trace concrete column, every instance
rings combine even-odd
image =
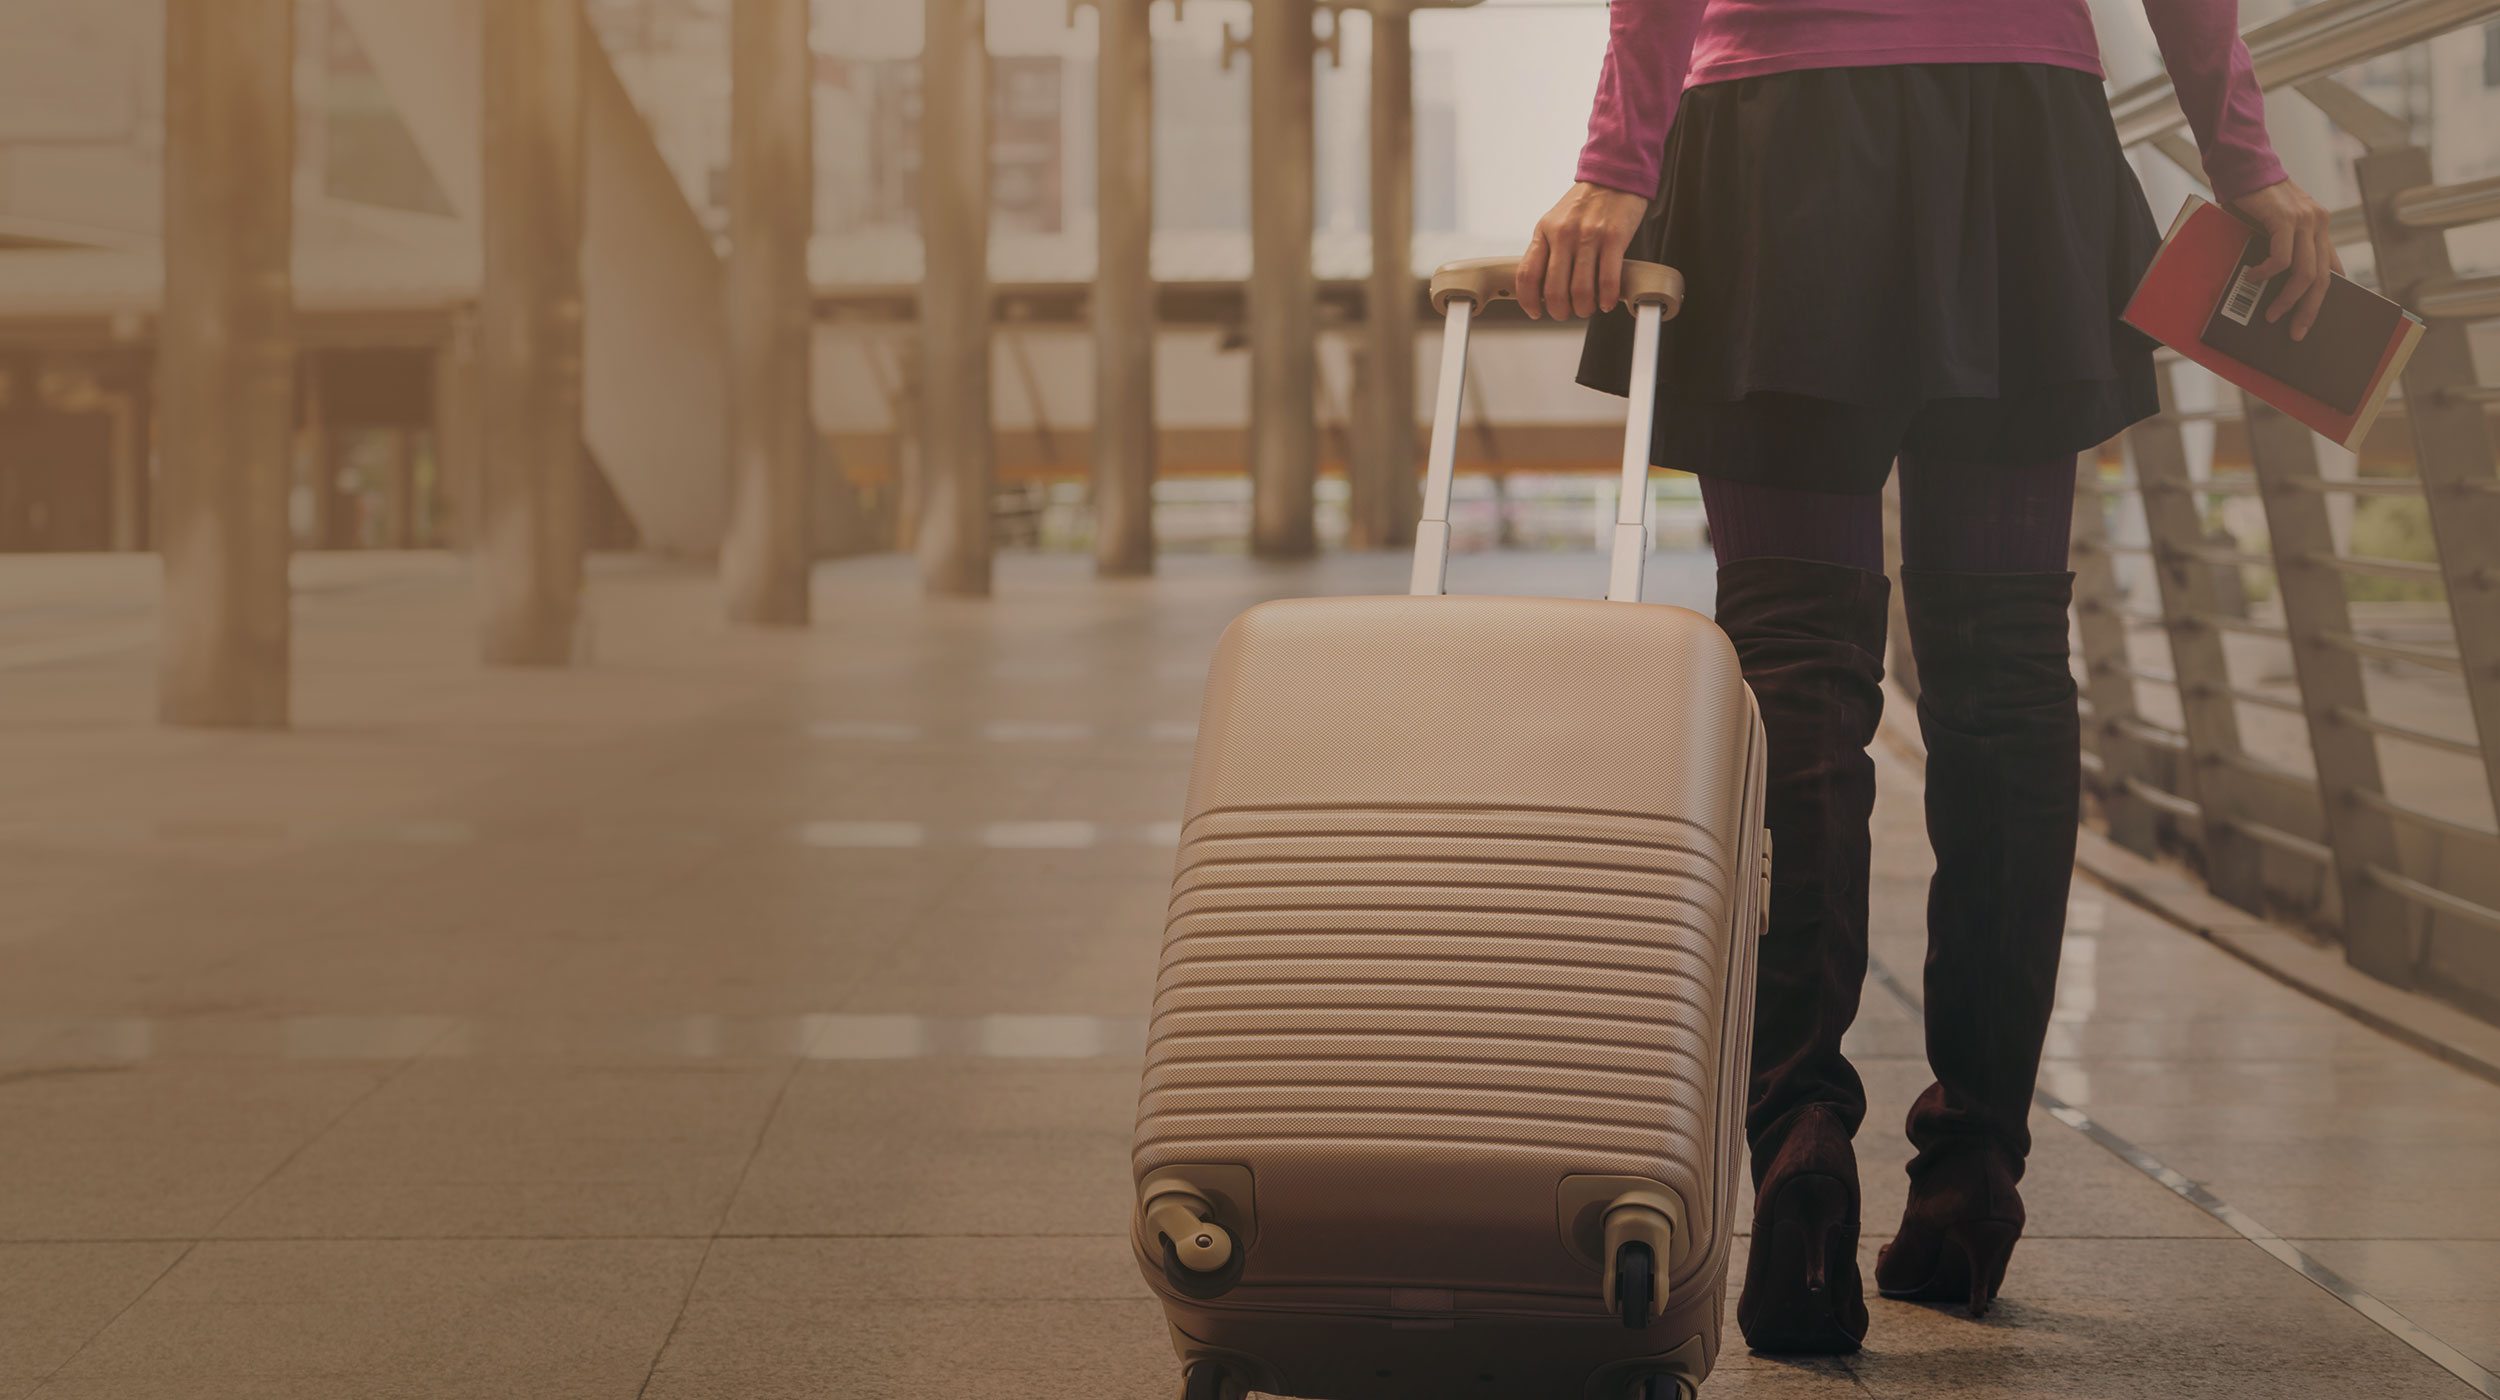
[[[1097,395],[1093,438],[1096,571],[1105,575],[1145,574],[1153,569],[1152,487],[1156,470],[1154,361],[1157,314],[1151,255],[1153,228],[1153,168],[1151,0],[1095,0],[1099,21],[1098,84],[1098,267],[1094,299]]]
[[[1253,271],[1247,294],[1252,361],[1252,405],[1248,444],[1253,496],[1251,552],[1265,558],[1304,558],[1316,552],[1313,492],[1318,443],[1315,405],[1317,292],[1312,249],[1315,219],[1314,0],[1257,0],[1252,18],[1251,64]]]
[[[731,508],[721,564],[730,614],[734,621],[802,625],[809,621],[809,579],[813,553],[808,523],[815,427],[810,403],[813,310],[807,258],[813,211],[812,69],[808,0],[735,0],[732,13],[731,242],[727,273],[730,344]]]
[[[1419,294],[1412,271],[1414,210],[1414,122],[1411,17],[1405,0],[1373,0],[1369,129],[1372,271],[1367,294],[1368,393],[1362,400],[1369,421],[1359,435],[1350,493],[1349,545],[1359,548],[1411,546],[1421,505],[1417,480],[1415,306]]]
[[[436,351],[434,364],[432,442],[435,465],[435,488],[442,513],[442,543],[457,551],[474,553],[478,547],[481,504],[479,461],[481,447],[478,330],[473,311],[454,315],[447,339]]]
[[[499,0],[483,6],[484,140],[482,167],[484,259],[479,315],[480,404],[482,419],[478,560],[485,606],[483,651],[495,664],[564,665],[573,658],[582,574],[582,247],[584,224],[584,44],[593,41],[574,0]]]
[[[391,500],[389,518],[390,543],[393,548],[407,550],[416,546],[418,535],[418,498],[413,444],[414,430],[405,426],[390,429],[389,486]]]
[[[294,362],[290,271],[294,118],[292,72],[294,0],[165,0],[165,294],[160,335],[163,451],[157,520],[164,570],[160,623],[159,715],[168,724],[278,728],[289,722],[289,519]]]
[[[920,310],[922,336],[920,465],[924,477],[916,544],[924,587],[933,594],[986,595],[991,590],[993,457],[991,383],[992,306],[988,271],[990,66],[985,41],[985,0],[925,0],[920,198],[926,260]]]

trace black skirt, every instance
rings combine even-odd
[[[1858,493],[1878,491],[1902,451],[1963,463],[2029,465],[2087,450],[2157,410],[2151,341],[2118,320],[2160,237],[2116,136],[2099,80],[2079,70],[2036,64],[1927,64],[1791,71],[1696,87],[1686,92],[1667,143],[1660,188],[1629,254],[1680,268],[1688,299],[1663,334],[1654,461],[1661,466],[1797,489]],[[1579,382],[1620,396],[1628,388],[1632,321],[1621,308],[1595,321],[1584,346]]]

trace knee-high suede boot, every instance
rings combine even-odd
[[[1909,1113],[1912,1187],[1900,1232],[1879,1258],[1876,1281],[1886,1296],[1964,1302],[1977,1317],[1995,1297],[2025,1217],[2017,1186],[2030,1144],[2027,1120],[2054,998],[2079,819],[2079,719],[2068,645],[2072,574],[1964,574],[1904,570],[1904,600],[1922,687],[1918,713],[1927,749],[1926,816],[1936,862],[1928,906],[1929,946],[1925,969],[1925,1028],[1934,1081]]]
[[[1738,1324],[1757,1351],[1802,1354],[1855,1352],[1867,1329],[1867,1315],[1856,1260],[1860,1196],[1851,1139],[1866,1111],[1863,1085],[1839,1046],[1857,1011],[1866,966],[1869,838],[1875,774],[1868,750],[1881,709],[1881,660],[1890,584],[1881,574],[1814,561],[1756,557],[1731,562],[1719,570],[1718,622],[1733,640],[1763,715],[1767,741],[1766,822],[1772,834],[1773,878],[1768,931],[1761,944],[1747,1126],[1757,1203]]]

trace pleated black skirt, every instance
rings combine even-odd
[[[1686,93],[1667,143],[1660,188],[1630,253],[1681,269],[1689,297],[1662,337],[1657,465],[1796,489],[1862,493],[1880,490],[1895,457],[1905,451],[1962,463],[2028,465],[2084,451],[2157,410],[2151,341],[2118,319],[2159,242],[2159,230],[2119,145],[2099,80],[2081,71],[2036,64],[1928,64],[1803,70],[1695,87]],[[1628,387],[1632,321],[1623,309],[1598,318],[1586,337],[1579,382],[1620,396]]]

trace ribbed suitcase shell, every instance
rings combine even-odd
[[[1240,1281],[1218,1298],[1187,1298],[1171,1287],[1141,1224],[1131,1230],[1140,1267],[1164,1301],[1182,1359],[1218,1358],[1260,1392],[1329,1400],[1620,1399],[1639,1376],[1670,1368],[1697,1385],[1716,1357],[1740,1151],[1755,948],[1765,892],[1760,722],[1727,638],[1704,617],[1675,607],[1575,600],[1426,596],[1293,600],[1254,607],[1224,634],[1209,678],[1154,1009],[1134,1149],[1135,1175],[1208,1163],[1248,1169],[1253,1184]],[[1562,1178],[1585,1174],[1647,1177],[1670,1185],[1688,1209],[1692,1250],[1669,1274],[1666,1312],[1645,1329],[1627,1329],[1603,1306],[1599,1270],[1566,1247],[1556,1201]]]

